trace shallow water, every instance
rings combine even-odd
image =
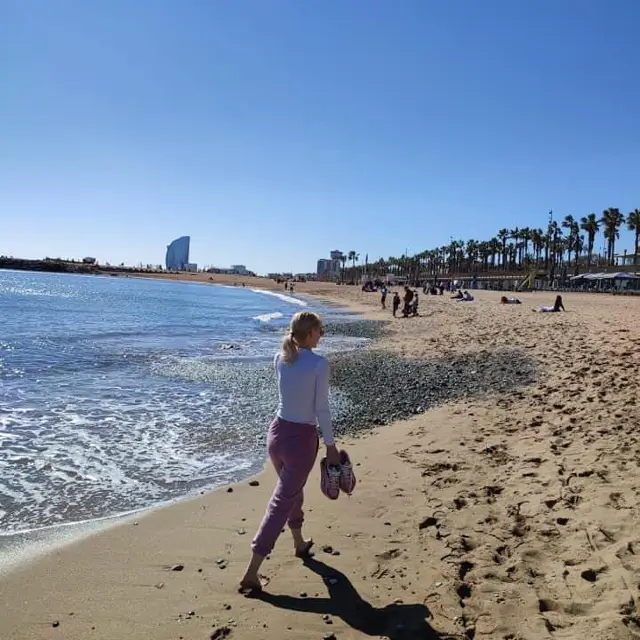
[[[316,306],[301,297],[232,287],[136,279],[0,271],[0,476],[0,534],[98,518],[153,505],[237,479],[261,468],[264,458],[264,435],[277,401],[271,360],[291,314],[307,306],[332,320],[341,320],[340,311]],[[363,343],[356,337],[338,336],[325,340],[325,350],[343,350]]]

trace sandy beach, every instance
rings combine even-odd
[[[535,314],[531,307],[554,303],[552,293],[520,294],[523,305],[499,305],[500,293],[478,291],[474,303],[457,303],[444,296],[420,296],[420,317],[394,320],[379,308],[379,297],[352,287],[310,283],[296,285],[296,291],[335,301],[374,320],[390,320],[388,335],[376,341],[375,348],[413,359],[513,350],[536,362],[536,380],[507,392],[489,392],[437,406],[347,442],[359,481],[355,494],[331,503],[319,493],[317,468],[306,490],[306,533],[314,538],[316,555],[306,565],[294,557],[289,534],[283,535],[263,570],[267,586],[261,598],[245,598],[235,591],[249,556],[249,542],[263,514],[276,475],[268,468],[250,486],[249,481],[153,511],[56,550],[0,578],[0,640],[46,639],[201,640],[351,639],[372,638],[408,639],[451,638],[523,639],[584,637],[613,640],[640,637],[640,438],[639,434],[640,298],[566,293],[564,300],[567,313]],[[216,282],[285,290],[269,280],[215,276]],[[209,275],[181,279],[210,282]],[[412,382],[399,376],[398,387]]]

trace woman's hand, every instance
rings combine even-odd
[[[336,445],[330,445],[326,447],[326,454],[327,464],[331,466],[340,466],[340,456],[338,451]]]

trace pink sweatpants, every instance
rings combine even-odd
[[[279,478],[271,497],[261,524],[252,542],[251,548],[256,553],[264,557],[270,554],[286,522],[291,529],[301,529],[304,519],[303,506],[303,490],[317,457],[319,442],[316,426],[291,422],[276,417],[270,426],[267,439],[268,452]]]

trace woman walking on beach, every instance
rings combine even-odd
[[[326,448],[327,467],[330,484],[340,485],[340,456],[334,442],[329,405],[329,366],[326,359],[312,351],[318,344],[323,334],[322,322],[316,314],[304,311],[294,315],[280,352],[275,356],[275,367],[279,391],[279,403],[276,417],[270,426],[267,439],[268,453],[279,477],[260,526],[252,542],[252,557],[240,584],[241,591],[261,590],[259,569],[266,556],[270,554],[285,524],[289,526],[293,537],[295,556],[308,557],[313,541],[302,536],[303,514],[303,490],[316,459],[319,446],[316,421],[320,428]]]

